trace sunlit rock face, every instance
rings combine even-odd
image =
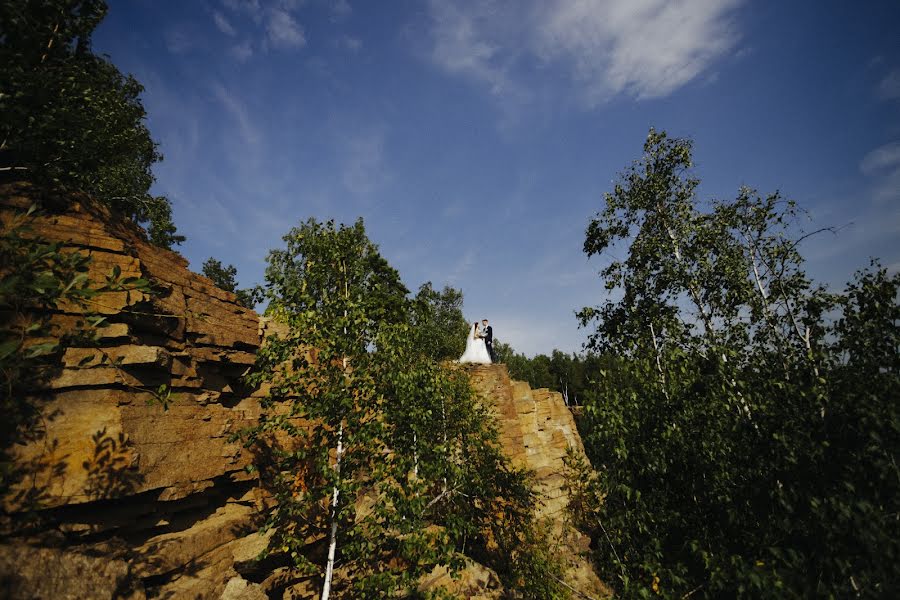
[[[112,271],[149,280],[153,293],[114,291],[94,299],[89,310],[107,318],[97,330],[96,346],[72,344],[60,355],[58,368],[30,400],[41,412],[40,426],[11,450],[24,477],[2,497],[4,512],[0,521],[0,598],[251,598],[276,597],[317,598],[318,587],[313,580],[291,582],[277,566],[254,562],[269,540],[257,533],[267,499],[245,469],[253,457],[230,436],[258,419],[264,390],[248,389],[241,380],[266,336],[280,327],[238,304],[235,296],[189,270],[181,255],[149,245],[134,226],[87,199],[48,209],[31,223],[33,234],[91,256],[90,279],[101,283]],[[496,416],[504,450],[515,464],[534,471],[540,496],[539,516],[546,517],[568,563],[567,585],[598,598],[607,592],[580,553],[591,541],[567,527],[562,459],[568,447],[584,453],[572,416],[558,394],[512,381],[503,365],[469,367],[474,390]],[[423,589],[445,586],[460,597],[495,598],[504,596],[497,575],[474,562],[456,579],[439,569],[422,581]],[[33,204],[28,186],[0,185],[0,223],[5,229],[14,215]],[[73,330],[84,317],[83,308],[63,304],[51,315],[57,336]]]
[[[62,212],[49,209],[31,223],[33,233],[92,257],[89,276],[100,282],[117,267],[122,276],[149,279],[154,293],[112,292],[97,297],[88,308],[107,317],[98,334],[99,347],[69,347],[61,357],[59,369],[32,398],[42,413],[41,427],[25,444],[14,447],[17,463],[28,475],[3,497],[5,543],[0,549],[0,597],[96,598],[163,594],[168,597],[217,598],[237,575],[234,558],[259,545],[256,489],[246,469],[250,455],[229,437],[234,432],[254,422],[259,413],[258,394],[242,385],[241,376],[252,362],[269,325],[255,313],[237,304],[234,294],[218,289],[206,278],[189,271],[181,255],[146,244],[137,229],[92,202],[67,203]],[[32,203],[28,187],[0,187],[0,217],[5,228],[15,212],[27,209]],[[75,305],[62,305],[52,318],[58,335],[75,328],[84,311]],[[168,411],[163,409],[157,391],[162,384],[170,390]],[[46,576],[48,565],[53,564],[54,577]],[[74,580],[87,569],[94,575]],[[84,585],[95,587],[85,595]],[[24,557],[37,552],[35,561]]]
[[[537,507],[537,517],[548,520],[554,539],[559,542],[562,555],[566,563],[565,582],[577,591],[590,597],[604,597],[610,594],[609,589],[601,582],[584,554],[589,550],[590,539],[571,527],[567,509],[568,497],[565,487],[565,458],[568,447],[587,460],[581,440],[572,414],[559,393],[545,389],[532,390],[528,383],[510,379],[506,365],[474,365],[467,368],[472,385],[482,402],[496,414],[502,448],[515,466],[526,468],[533,472],[540,503]]]

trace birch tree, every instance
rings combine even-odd
[[[242,435],[247,446],[255,449],[261,482],[276,498],[267,525],[276,529],[268,553],[289,562],[296,577],[313,576],[321,582],[321,597],[378,598],[411,593],[421,576],[440,564],[456,570],[462,567],[467,553],[479,552],[510,585],[555,590],[558,568],[545,557],[533,524],[533,496],[525,473],[512,468],[501,453],[490,415],[476,401],[464,372],[435,362],[411,321],[406,288],[366,235],[361,220],[349,227],[310,220],[285,235],[286,249],[271,251],[266,276],[270,315],[289,326],[287,334],[269,340],[260,353],[249,383],[270,385],[259,426]],[[530,564],[529,572],[522,574],[517,564]]]
[[[765,196],[743,187],[734,199],[704,201],[697,197],[699,181],[693,171],[692,142],[650,130],[641,157],[623,172],[586,231],[584,252],[603,261],[600,277],[611,294],[602,304],[579,311],[581,324],[592,328],[590,346],[619,355],[622,366],[599,377],[584,409],[584,443],[596,466],[604,501],[586,521],[599,523],[597,557],[622,597],[778,597],[883,597],[896,583],[899,546],[897,456],[900,451],[900,374],[897,357],[899,279],[875,263],[856,275],[844,294],[832,293],[805,274],[802,241],[833,228],[808,228],[802,210],[776,192]]]

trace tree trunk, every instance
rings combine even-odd
[[[338,528],[337,520],[338,520],[339,485],[335,485],[333,491],[331,517],[331,529],[330,534],[325,578],[322,591],[321,600],[328,600],[330,595],[337,541],[336,539]],[[342,450],[343,422],[339,429],[336,457],[335,470],[338,475],[340,475],[340,465]]]

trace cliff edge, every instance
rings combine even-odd
[[[149,280],[153,293],[112,291],[97,297],[91,309],[105,317],[96,345],[66,348],[51,379],[28,399],[41,413],[41,430],[9,450],[24,475],[3,497],[0,524],[0,596],[10,598],[122,598],[263,599],[282,595],[254,559],[268,542],[258,531],[262,498],[254,478],[244,469],[252,458],[230,435],[258,419],[260,391],[247,388],[241,379],[273,324],[238,304],[235,296],[190,270],[181,255],[149,245],[135,226],[86,199],[40,215],[31,222],[32,234],[93,257],[89,277],[99,283],[115,268],[124,276]],[[576,596],[598,598],[609,594],[582,555],[590,541],[566,525],[563,461],[567,446],[584,453],[573,418],[560,395],[511,380],[504,365],[469,367],[472,384],[481,399],[497,416],[503,449],[515,464],[533,471],[541,501],[537,514],[546,518],[566,563],[565,580]],[[496,576],[475,565],[450,585],[463,597],[499,598]],[[14,214],[30,207],[32,191],[26,186],[0,185],[0,226],[7,228]],[[51,319],[57,335],[72,330],[85,314],[74,306],[58,306]],[[286,590],[285,597],[316,597],[316,590]],[[168,408],[164,409],[154,391],[166,385]],[[450,582],[435,572],[432,584]]]
[[[536,508],[538,518],[546,521],[550,527],[552,540],[558,547],[565,566],[564,581],[576,597],[600,598],[611,596],[611,590],[601,582],[587,557],[591,540],[571,526],[567,510],[569,498],[565,486],[565,470],[564,459],[568,448],[588,461],[573,416],[560,393],[543,388],[532,390],[527,382],[512,380],[505,365],[474,365],[467,368],[472,385],[482,402],[496,414],[502,448],[515,466],[532,471],[540,503]]]

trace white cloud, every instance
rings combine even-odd
[[[873,199],[880,204],[900,204],[900,140],[876,148],[867,154],[860,163],[860,168],[862,172],[873,180]]]
[[[362,40],[358,38],[347,35],[342,35],[335,42],[338,47],[343,48],[353,53],[358,52],[362,48],[363,44]]]
[[[560,64],[567,79],[588,106],[595,106],[618,94],[644,99],[666,96],[694,79],[736,46],[739,36],[734,24],[734,13],[741,0],[537,0],[511,2],[504,0],[461,0],[453,3],[442,0],[434,0],[430,3],[432,60],[446,71],[467,76],[488,86],[492,93],[501,94],[524,84],[517,72],[539,69],[549,64]]]
[[[565,352],[580,352],[583,344],[587,338],[587,331],[575,328],[574,323],[575,319],[571,316],[569,322],[557,318],[549,318],[545,315],[523,313],[505,313],[489,316],[495,337],[503,343],[510,344],[515,351],[531,357],[541,354],[550,355],[553,349],[559,349]],[[566,323],[566,327],[560,327],[560,322]]]
[[[214,23],[219,30],[223,33],[230,36],[233,36],[237,33],[233,27],[223,14],[218,11],[213,11],[213,17]]]
[[[885,169],[900,167],[900,142],[892,142],[879,147],[868,153],[863,159],[860,164],[860,168],[863,173],[867,175],[871,175]]]
[[[333,19],[340,20],[349,16],[352,12],[352,8],[348,0],[331,0],[331,10]]]
[[[470,272],[473,266],[475,266],[477,257],[480,250],[480,244],[478,248],[470,246],[466,249],[465,253],[452,265],[446,277],[446,284],[452,286],[458,286],[463,280],[466,274]]]
[[[433,23],[432,35],[433,41],[432,58],[437,65],[449,72],[468,76],[488,85],[492,93],[497,94],[501,93],[509,87],[506,70],[499,62],[500,47],[487,41],[490,29],[489,18],[477,12],[477,6],[465,7],[449,2],[434,0],[430,4]]]
[[[253,122],[249,112],[246,107],[237,96],[233,94],[222,85],[217,83],[213,87],[213,92],[216,98],[223,106],[237,124],[237,130],[240,136],[240,144],[245,147],[252,146],[258,146],[262,136],[259,130]]]
[[[264,49],[268,47],[280,49],[302,48],[307,42],[303,27],[297,20],[296,13],[304,4],[303,0],[233,0],[222,0],[222,5],[242,18],[248,18],[260,28],[261,40],[255,45]],[[224,32],[232,35],[236,32],[229,22],[219,12],[214,12],[214,19],[217,26]],[[244,45],[238,52],[232,52],[238,57],[249,58],[248,46]]]
[[[259,22],[261,20],[263,10],[259,0],[223,0],[223,5],[235,12],[241,12],[250,16],[255,22]]]
[[[302,27],[286,10],[278,9],[271,9],[267,15],[266,30],[267,39],[273,46],[281,48],[301,47],[306,44],[306,38]]]
[[[879,98],[887,100],[894,99],[900,99],[900,69],[894,69],[883,78],[879,84],[877,90]]]
[[[251,43],[248,39],[242,42],[233,46],[230,50],[230,52],[235,59],[242,63],[248,61],[252,56],[254,51]]]
[[[359,196],[367,196],[388,182],[391,177],[386,164],[386,130],[382,127],[375,127],[367,130],[359,131],[347,136],[341,136],[339,148],[342,158],[342,183],[352,193]]]
[[[173,54],[184,54],[194,49],[197,46],[195,37],[185,30],[179,28],[167,30],[164,34],[165,43],[169,52]]]

